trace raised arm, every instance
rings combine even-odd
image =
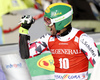
[[[50,36],[49,34],[45,34],[41,37],[34,41],[35,42],[30,43],[30,36],[28,35],[28,31],[32,24],[33,23],[36,21],[30,16],[28,14],[27,16],[23,16],[21,20],[21,27],[19,29],[19,51],[22,59],[25,59],[34,57],[38,55],[39,55],[45,51],[49,50],[48,47],[48,40]]]
[[[22,60],[23,59],[25,59],[29,58],[30,54],[29,56],[29,48],[28,41],[30,40],[30,36],[28,35],[28,31],[31,26],[35,21],[36,20],[31,17],[33,16],[27,15],[25,16],[23,16],[20,21],[21,25],[21,27],[19,29],[19,51],[21,55]]]

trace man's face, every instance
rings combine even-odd
[[[55,24],[50,21],[52,20],[46,17],[44,17],[44,21],[46,26],[50,28],[51,35],[56,35],[56,33],[57,33],[55,28]]]
[[[49,26],[51,34],[52,35],[56,35],[57,32],[56,31],[54,23],[52,26]]]

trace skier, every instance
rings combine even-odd
[[[19,29],[19,48],[22,59],[32,58],[33,57],[37,56],[41,54],[45,51],[50,51],[53,57],[54,61],[55,71],[55,75],[54,73],[55,80],[87,80],[88,78],[88,62],[89,60],[93,67],[94,65],[95,67],[96,62],[98,58],[98,54],[99,52],[93,39],[87,35],[87,34],[80,30],[72,27],[71,25],[73,14],[73,10],[71,5],[64,3],[54,3],[47,7],[46,11],[45,9],[44,19],[45,25],[50,28],[50,30],[51,34],[45,34],[32,43],[29,43],[30,39],[30,37],[28,33],[28,31],[31,26],[35,21],[30,15],[26,15],[21,18],[21,26]]]

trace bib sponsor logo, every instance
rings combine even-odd
[[[75,49],[76,50],[72,49],[74,50],[70,49],[52,49],[50,50],[52,54],[77,54],[81,53],[81,50]]]
[[[67,74],[68,75],[64,75],[63,78],[64,80],[68,78],[69,75]]]
[[[72,80],[76,79],[80,79],[81,78],[80,75],[72,75],[70,76],[69,74],[68,79],[72,79],[70,80],[74,79]]]
[[[61,79],[62,80],[63,78],[63,76],[59,75],[54,75],[56,79]]]
[[[54,62],[52,55],[47,55],[49,56],[46,56],[40,59],[37,63],[38,66],[42,68],[47,70],[54,71],[54,64],[53,66]]]
[[[59,45],[68,45],[68,43],[59,43]]]
[[[80,75],[70,75],[68,74],[63,76],[61,75],[55,75],[56,80],[57,79],[66,80],[66,79],[71,80],[81,79]]]

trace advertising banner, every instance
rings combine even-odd
[[[47,79],[45,80],[50,79],[54,79],[54,75],[53,77],[54,71],[54,67],[53,62],[54,64],[53,58],[50,52],[45,52],[47,53],[42,53],[42,54],[33,58],[27,59],[26,62],[30,73],[32,77],[32,80],[36,80],[35,79],[40,80],[41,79],[42,80]],[[38,78],[39,76],[39,79]]]
[[[31,80],[31,77],[29,73],[28,69],[24,60],[20,58],[21,57],[17,54],[7,54],[5,55],[0,55],[1,62],[2,68],[6,76],[6,79],[9,80]],[[1,79],[0,78],[0,80],[1,80]]]

